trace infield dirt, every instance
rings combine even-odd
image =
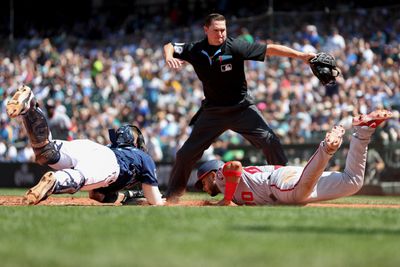
[[[36,205],[41,206],[115,206],[114,204],[102,203],[88,198],[82,197],[50,197]],[[400,204],[361,204],[357,203],[353,204],[345,203],[341,204],[325,203],[314,203],[298,207],[323,207],[346,208],[391,208],[400,209]],[[0,196],[0,206],[28,206],[23,203],[23,196]],[[215,206],[215,202],[204,200],[182,200],[178,203],[168,203],[167,206]],[[149,206],[148,205],[145,200],[140,199],[132,203],[127,204],[129,205]]]

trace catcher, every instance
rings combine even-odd
[[[213,196],[224,192],[224,199],[217,204],[232,206],[236,205],[303,204],[349,196],[356,193],[363,186],[368,144],[376,127],[386,120],[392,117],[392,112],[385,110],[377,110],[367,115],[363,115],[353,118],[354,133],[351,138],[349,151],[347,157],[344,172],[332,172],[324,171],[328,162],[340,146],[345,131],[343,127],[337,125],[328,133],[314,154],[309,160],[305,167],[268,165],[243,167],[239,161],[224,162],[216,160],[206,162],[201,165],[197,174],[198,180],[195,186]]]
[[[127,190],[141,183],[145,198],[151,205],[163,205],[164,201],[161,196],[158,186],[155,163],[147,153],[143,137],[137,127],[130,125],[123,126],[116,131],[110,129],[110,139],[112,144],[107,147],[86,139],[69,141],[59,140],[52,140],[47,120],[38,105],[33,93],[29,87],[22,84],[8,102],[6,108],[9,118],[21,117],[36,157],[36,162],[42,165],[47,165],[55,170],[44,174],[37,185],[28,190],[24,197],[24,203],[34,205],[45,199],[52,194],[75,194],[78,190],[89,191],[89,197],[100,202],[122,204],[132,197],[131,192],[119,193],[120,190]]]

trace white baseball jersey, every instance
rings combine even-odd
[[[366,127],[358,127],[352,137],[349,152],[347,156],[345,168],[343,172],[324,172],[328,162],[332,156],[325,151],[323,141],[317,150],[304,167],[288,166],[281,167],[269,165],[244,167],[241,177],[233,198],[233,202],[240,205],[292,204],[301,204],[338,198],[351,195],[357,192],[363,185],[367,151],[367,147],[374,129]],[[223,194],[225,191],[225,179],[222,173],[222,169],[217,170],[216,185]]]

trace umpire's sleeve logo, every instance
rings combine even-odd
[[[221,72],[227,72],[232,70],[232,64],[223,64],[225,65],[221,65]]]
[[[181,54],[183,51],[183,47],[184,43],[175,43],[173,47],[174,47],[174,52],[178,54]]]

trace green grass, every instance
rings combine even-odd
[[[122,206],[118,207],[79,207],[41,206],[25,207],[0,207],[0,267],[17,266],[98,266],[296,266],[338,266],[371,266],[396,267],[400,266],[400,209],[296,207],[289,206],[269,207],[155,207]],[[400,197],[365,197],[357,196],[330,202],[338,203],[400,204]],[[21,194],[21,190],[4,190],[0,194]],[[203,194],[188,194],[185,198],[208,198]]]

